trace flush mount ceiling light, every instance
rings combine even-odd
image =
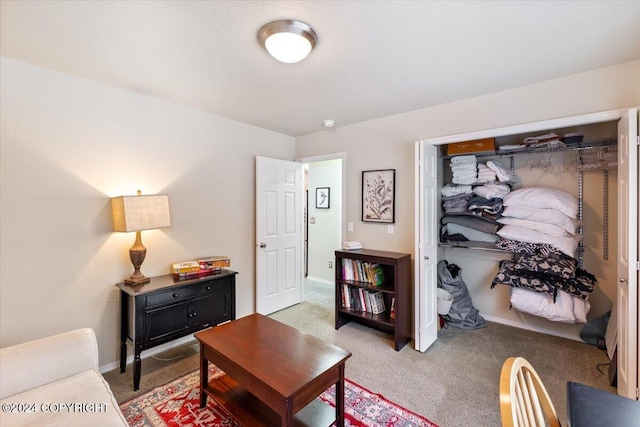
[[[267,23],[259,29],[257,36],[260,43],[274,58],[282,62],[289,63],[293,63],[298,62],[306,57],[316,45],[318,38],[316,33],[311,26],[301,21],[295,20],[278,20]]]

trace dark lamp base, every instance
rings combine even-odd
[[[137,230],[136,235],[136,240],[134,244],[129,251],[130,259],[134,267],[134,273],[127,279],[123,282],[127,285],[138,285],[148,283],[150,282],[150,278],[146,277],[140,272],[140,268],[146,256],[146,248],[142,245],[141,238],[141,232]]]
[[[141,276],[143,277],[125,279],[124,282],[127,285],[132,285],[132,286],[136,285],[145,284],[150,282],[150,278],[145,276]]]

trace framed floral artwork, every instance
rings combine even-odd
[[[316,190],[316,209],[330,209],[330,187],[317,187]]]
[[[395,223],[395,169],[387,169],[385,170],[371,170],[362,172],[362,222]]]

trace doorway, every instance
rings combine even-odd
[[[342,246],[345,220],[344,207],[344,185],[345,153],[336,153],[329,155],[298,159],[303,165],[305,197],[303,196],[304,207],[303,212],[304,237],[303,248],[303,264],[302,268],[304,272],[303,289],[303,300],[313,299],[316,293],[310,289],[325,288],[333,289],[335,274],[335,258],[334,251]],[[307,292],[307,283],[311,292]]]

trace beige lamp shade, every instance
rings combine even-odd
[[[168,195],[135,195],[131,196],[121,196],[112,198],[111,200],[113,223],[113,230],[117,232],[130,232],[161,228],[170,226],[170,216]]]

